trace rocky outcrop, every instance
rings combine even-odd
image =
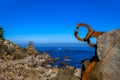
[[[49,64],[51,63],[53,64],[55,60],[59,59],[57,58],[51,58],[51,56],[45,52],[41,53],[36,50],[35,49],[32,43],[30,42],[27,48],[22,48],[19,46],[12,43],[11,41],[7,40],[0,39],[0,80],[79,80],[80,77],[79,76],[81,72],[82,71],[71,66],[67,66],[63,68],[58,68],[57,66],[53,66]]]
[[[26,48],[22,48],[19,46],[14,44],[8,40],[0,40],[0,48],[1,46],[0,51],[0,80],[43,80],[50,79],[56,76],[58,72],[58,68],[53,67],[52,68],[50,64],[47,64],[53,62],[54,60],[55,59],[51,58],[49,54],[45,53],[40,54],[37,50],[34,49],[33,45],[30,45]]]
[[[87,67],[84,72],[85,75],[83,75],[82,77],[82,80],[119,80],[120,78],[120,29],[112,31],[111,31],[100,36],[97,40],[97,51],[96,53],[99,60],[98,62],[96,61],[92,61]],[[88,71],[90,72],[86,74],[87,71]],[[84,78],[83,77],[86,77],[84,76],[87,75],[86,78]],[[90,69],[92,70],[89,70]]]
[[[29,47],[27,48],[22,48],[19,46],[14,44],[10,41],[8,40],[4,40],[0,39],[0,59],[5,60],[11,60],[22,59],[27,56],[30,55],[37,55],[40,53],[38,51],[34,49],[30,49]]]

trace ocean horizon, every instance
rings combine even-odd
[[[45,52],[49,54],[52,58],[59,58],[59,60],[58,60],[53,64],[52,64],[53,66],[57,65],[57,66],[61,67],[60,63],[63,62],[67,63],[68,65],[73,66],[77,68],[80,68],[81,66],[81,61],[83,60],[93,58],[91,57],[95,55],[95,49],[90,47],[91,46],[89,46],[82,44],[82,45],[77,43],[73,44],[75,43],[53,43],[55,44],[51,43],[49,44],[34,44],[35,49],[39,51],[41,52],[39,53],[43,53]],[[20,46],[24,48],[28,46],[28,44],[19,44]],[[65,60],[65,57],[67,57],[70,59]]]

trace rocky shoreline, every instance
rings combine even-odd
[[[120,29],[112,31],[111,31],[104,34],[97,38],[97,47],[95,55],[92,59],[88,60],[83,60],[82,63],[82,68],[76,68],[72,66],[65,65],[66,66],[62,68],[58,68],[58,66],[53,66],[49,63],[54,63],[54,61],[57,60],[53,58],[48,54],[44,52],[45,53],[40,53],[39,51],[35,50],[33,45],[34,44],[30,43],[27,48],[23,48],[15,44],[8,40],[2,39],[0,39],[0,80],[119,80],[120,78],[120,37]],[[64,65],[64,63],[60,63],[62,64]]]
[[[19,46],[12,43],[11,41],[7,40],[2,40],[1,38],[0,43],[0,47],[1,45],[0,52],[0,80],[62,80],[79,80],[80,78],[81,69],[76,68],[71,66],[67,66],[63,68],[59,68],[56,66],[52,66],[48,63],[54,63],[55,59],[54,59],[48,54],[44,52],[45,53],[41,53],[36,50],[35,50],[33,45],[29,44],[27,48],[22,48]]]

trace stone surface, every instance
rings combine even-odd
[[[86,80],[120,80],[120,29],[112,31],[111,31],[100,36],[97,40],[97,54],[100,61],[98,62],[97,63],[94,68],[93,68],[89,74],[90,74],[89,78]]]
[[[62,68],[60,69],[59,70],[57,76],[52,79],[53,80],[80,80],[80,78],[76,77],[74,74],[76,73],[74,69],[71,70],[70,68]]]
[[[120,29],[117,30],[114,30],[114,31],[110,31],[111,32],[106,33],[99,37],[97,41],[97,46],[99,47],[97,48],[97,55],[98,55],[99,60],[103,60],[109,54],[110,55],[110,54],[114,54],[117,53],[119,50],[120,49],[120,46],[119,45],[120,45]],[[116,52],[114,53],[110,51],[114,51],[112,49],[116,49],[116,50],[115,50]],[[118,49],[118,50],[117,49]]]
[[[27,56],[31,54],[31,55],[35,55],[39,54],[39,52],[35,50],[32,49],[31,51],[29,48],[24,49],[19,46],[12,43],[11,41],[7,40],[0,40],[0,59],[5,60],[11,60],[22,59]]]
[[[59,59],[57,58],[51,58],[51,56],[45,52],[43,53],[41,53],[36,50],[35,49],[33,45],[31,44],[26,48],[22,48],[19,46],[12,43],[11,41],[7,40],[1,40],[0,38],[0,80],[79,80],[78,75],[80,75],[79,70],[78,70],[75,72],[75,68],[71,66],[67,66],[66,68],[58,68],[57,66],[53,66],[49,64],[51,63],[53,64],[55,60]],[[76,73],[76,76],[72,74]],[[67,73],[67,77],[66,75]]]
[[[79,78],[81,78],[81,69],[77,68],[75,71],[74,75]]]

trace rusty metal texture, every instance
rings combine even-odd
[[[105,32],[97,32],[91,29],[91,28],[88,24],[82,23],[76,25],[76,29],[74,33],[75,37],[80,41],[84,41],[88,43],[88,45],[89,45],[94,48],[96,47],[96,45],[91,43],[90,38],[93,37],[98,37],[104,33]],[[79,37],[78,32],[78,30],[81,26],[82,28],[82,26],[87,28],[88,30],[88,32],[85,38],[83,38]]]

